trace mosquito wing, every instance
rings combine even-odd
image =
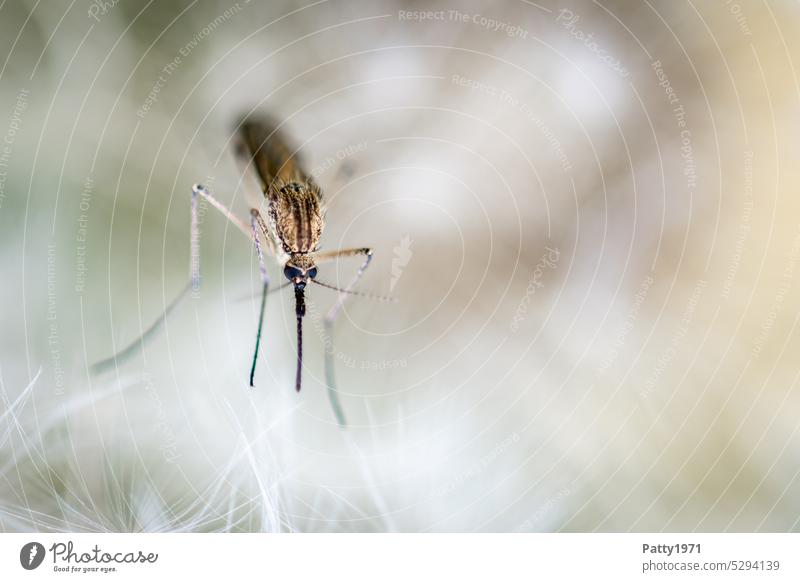
[[[251,116],[239,124],[236,154],[268,202],[268,224],[271,237],[279,249],[288,254],[309,253],[318,249],[324,221],[321,200],[321,191],[311,175],[306,172],[299,153],[274,121],[266,117]]]

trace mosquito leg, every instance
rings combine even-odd
[[[191,206],[190,235],[190,284],[194,293],[198,292],[200,287],[199,242],[198,198],[198,192],[203,191],[203,187],[199,185],[195,185],[192,189]]]
[[[344,289],[344,293],[340,293],[337,301],[328,313],[326,317],[326,321],[330,320],[332,325],[347,298],[347,294],[353,289],[369,265],[372,259],[372,251],[368,248],[360,248],[328,252],[316,253],[313,260],[318,264],[335,259],[353,256],[362,255],[366,257],[364,261],[351,281]]]
[[[312,257],[317,265],[341,258],[345,258],[353,256],[363,255],[367,257],[366,263],[371,262],[372,250],[369,248],[353,248],[349,249],[345,249],[332,251],[322,251],[313,253]],[[356,278],[360,277],[360,273],[367,267],[363,266],[359,271]]]
[[[253,208],[251,211],[251,223],[253,240],[254,240],[259,262],[259,266],[263,285],[259,316],[255,346],[250,374],[250,386],[254,388],[254,379],[259,347],[261,338],[265,309],[266,300],[269,286],[269,279],[266,268],[258,232],[258,227],[263,227],[263,221],[257,209]]]
[[[253,236],[249,228],[225,206],[215,198],[204,186],[197,184],[192,187],[190,239],[190,281],[175,299],[167,306],[165,310],[152,325],[145,330],[142,335],[114,355],[91,366],[91,373],[96,374],[101,373],[112,367],[120,365],[143,349],[145,343],[152,339],[162,328],[168,317],[190,290],[195,292],[199,289],[200,281],[199,256],[199,235],[198,202],[197,196],[201,195],[223,214],[249,238]]]
[[[198,202],[197,196],[201,195],[213,206],[217,209],[232,223],[249,238],[253,237],[257,238],[255,232],[249,228],[229,209],[215,198],[211,192],[205,187],[199,184],[192,185],[191,213],[190,268],[192,289],[195,292],[199,290],[200,283],[199,254],[199,239]]]
[[[325,350],[325,370],[327,390],[331,406],[338,423],[342,427],[346,426],[346,421],[339,397],[335,382],[333,366],[334,366],[333,355],[333,345],[330,350]],[[332,328],[326,320],[326,333],[331,337]]]
[[[365,260],[348,286],[344,289],[345,293],[340,293],[336,302],[327,314],[324,320],[324,327],[327,335],[330,339],[331,343],[330,349],[325,349],[325,369],[329,400],[337,420],[341,426],[345,426],[346,422],[336,386],[334,370],[334,356],[335,352],[333,338],[333,327],[347,297],[347,292],[352,290],[359,280],[370,263],[372,258],[372,251],[368,248],[361,248],[319,253],[313,256],[317,264],[338,258],[360,255],[365,255]]]

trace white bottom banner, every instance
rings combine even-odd
[[[202,579],[259,580],[486,580],[518,581],[545,580],[717,580],[800,581],[800,537],[796,534],[191,534],[1,534],[0,539],[0,580],[176,580],[199,575]]]

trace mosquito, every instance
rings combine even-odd
[[[286,281],[277,290],[291,285],[294,291],[297,340],[295,390],[301,391],[303,360],[303,319],[306,313],[305,292],[309,284],[315,284],[338,292],[338,298],[323,320],[326,332],[331,338],[334,324],[348,295],[358,295],[384,300],[392,299],[353,290],[370,264],[373,254],[369,246],[331,251],[320,251],[320,242],[325,223],[322,190],[311,175],[306,170],[298,150],[292,147],[278,124],[268,117],[251,116],[238,123],[234,143],[234,154],[244,173],[245,189],[251,206],[249,225],[238,217],[201,184],[192,186],[191,203],[190,281],[181,293],[166,309],[160,318],[146,330],[142,336],[119,353],[93,366],[95,373],[113,366],[137,351],[158,331],[172,311],[189,290],[198,290],[200,286],[198,197],[203,197],[253,242],[258,259],[262,285],[255,345],[248,383],[253,387],[264,321],[266,301],[270,286],[265,259],[267,252],[282,266]],[[318,266],[326,262],[353,256],[363,256],[364,260],[347,286],[342,288],[317,280]],[[338,399],[333,370],[333,349],[325,349],[326,382],[332,407],[339,423],[345,425],[344,415]],[[266,218],[261,214],[260,207],[265,207]]]

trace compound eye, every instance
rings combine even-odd
[[[313,267],[307,271],[307,275],[312,279],[314,279],[316,277],[317,273],[317,268],[315,267]]]
[[[284,275],[288,280],[293,281],[297,278],[303,278],[304,276],[303,272],[299,269],[293,266],[287,265],[284,269]]]

